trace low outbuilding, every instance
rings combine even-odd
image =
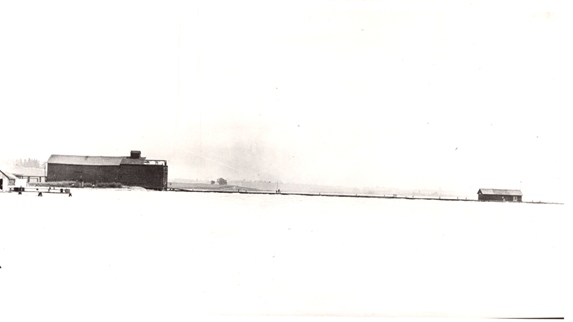
[[[14,174],[0,170],[0,191],[9,191],[14,188],[22,187],[26,187],[26,181],[27,180],[16,177]]]
[[[522,194],[521,190],[509,189],[496,189],[482,188],[477,191],[479,201],[495,201],[522,202],[522,198],[523,194]]]
[[[46,182],[46,173],[45,169],[39,168],[25,167],[16,165],[13,165],[2,168],[3,172],[8,172],[20,179],[25,179],[27,183],[42,182]]]

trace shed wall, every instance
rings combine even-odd
[[[129,164],[124,164],[117,166],[72,165],[64,164],[48,164],[47,181],[79,181],[95,183],[98,182],[118,182],[124,185],[141,187],[162,190],[167,188],[168,167],[163,165]]]
[[[48,170],[47,181],[79,181],[96,183],[94,182],[118,182],[120,166],[104,166],[82,165],[52,164],[48,164]]]
[[[12,186],[13,188],[16,184],[16,179],[5,176],[1,171],[0,173],[0,179],[2,182],[0,186],[0,191],[9,191]]]
[[[514,201],[514,197],[517,197],[517,202],[521,202],[522,200],[522,196],[501,195],[492,195],[478,194],[478,200],[483,201]]]
[[[167,186],[167,166],[159,165],[130,165],[122,164],[120,167],[120,177],[119,182],[126,185],[164,190]]]

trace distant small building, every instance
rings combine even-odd
[[[523,194],[520,190],[506,189],[486,189],[482,188],[477,191],[479,201],[499,201],[518,202],[522,202],[522,198]]]
[[[76,181],[82,183],[109,183],[113,182],[131,186],[137,186],[160,190],[167,189],[168,171],[167,160],[151,160],[141,156],[141,151],[131,151],[130,156],[86,156],[64,155],[52,155],[47,162],[47,182],[60,181]]]

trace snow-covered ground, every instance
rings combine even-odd
[[[566,205],[426,201],[420,200],[362,199],[290,196],[110,190],[97,189],[74,189],[73,196],[0,193],[0,318],[5,321],[57,320],[62,321],[163,321],[186,320],[194,316],[300,315],[361,316],[563,316],[564,300],[561,293],[567,270]]]

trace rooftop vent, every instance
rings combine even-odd
[[[132,150],[130,156],[131,159],[139,159],[141,156],[141,151]]]

